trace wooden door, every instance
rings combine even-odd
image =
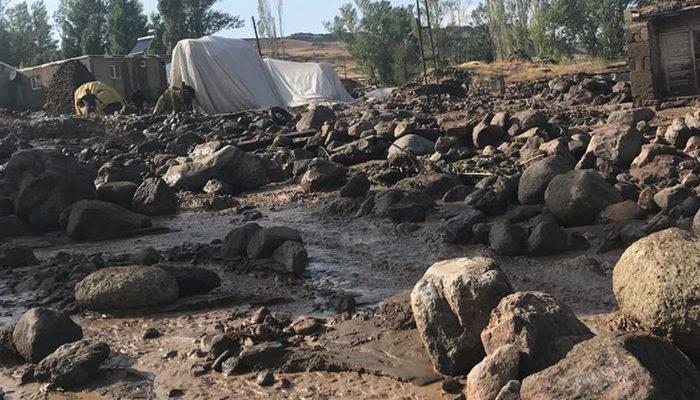
[[[695,72],[695,63],[691,31],[664,33],[661,39],[663,61],[667,93],[671,96],[680,96],[698,94]]]

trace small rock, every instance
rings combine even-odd
[[[275,378],[273,372],[269,371],[264,371],[260,373],[259,373],[257,377],[256,378],[256,383],[258,386],[265,387],[272,386],[275,382]]]

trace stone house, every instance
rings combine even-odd
[[[14,94],[13,79],[15,78],[16,72],[15,68],[7,64],[0,62],[0,107],[4,107],[11,106],[14,101]]]
[[[700,0],[663,1],[651,6],[628,10],[626,14],[627,29],[626,34],[627,52],[633,96],[636,105],[654,105],[666,99],[700,95]]]
[[[168,87],[165,68],[163,60],[159,57],[141,56],[104,56],[83,56],[71,59],[80,61],[95,76],[96,80],[103,82],[113,87],[123,96],[127,97],[137,88],[141,89],[151,101],[155,102],[158,98]],[[47,86],[54,74],[63,63],[70,60],[63,60],[37,66],[19,69],[14,82],[15,92],[15,107],[26,109],[39,109],[43,107],[45,100]]]

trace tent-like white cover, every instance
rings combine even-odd
[[[349,102],[354,100],[347,92],[336,72],[330,64],[322,63],[301,63],[270,59],[265,60],[279,91],[287,105],[292,107],[317,102],[331,100]]]
[[[195,88],[197,101],[208,113],[222,113],[277,106],[295,106],[320,101],[353,101],[352,97],[346,91],[332,67],[326,64],[297,63],[275,60],[263,60],[252,46],[243,40],[207,36],[202,38],[182,40],[176,46],[172,54],[171,77],[172,85],[179,86],[183,82]]]

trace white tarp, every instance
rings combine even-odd
[[[298,63],[269,59],[263,60],[252,46],[243,40],[207,36],[199,39],[189,39],[181,41],[176,45],[172,55],[171,78],[172,85],[177,86],[184,82],[195,89],[197,102],[209,113],[222,113],[277,106],[294,106],[323,101],[353,101],[332,67],[328,64]]]
[[[287,105],[292,107],[316,102],[329,101],[340,101],[349,102],[354,100],[347,92],[336,72],[330,64],[320,63],[301,63],[270,59],[265,60],[279,91]]]

